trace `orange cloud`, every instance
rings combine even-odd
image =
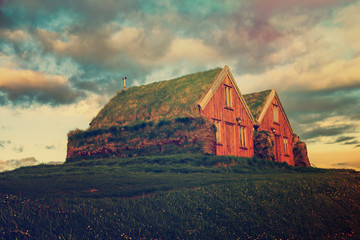
[[[5,38],[12,41],[16,42],[23,41],[27,38],[30,36],[25,32],[22,30],[15,30],[13,31],[5,29],[0,29],[0,37]]]
[[[83,95],[83,92],[78,92],[70,87],[67,78],[61,76],[43,73],[30,70],[21,70],[6,68],[0,68],[0,101],[2,105],[11,103],[14,104],[20,104],[25,103],[27,104],[35,102],[43,104],[57,105],[60,104],[68,104],[73,102]]]
[[[0,68],[0,89],[4,88],[13,90],[21,88],[37,88],[46,86],[47,87],[59,87],[67,84],[67,80],[65,77],[54,75],[46,74],[41,72],[37,72],[30,70],[20,70],[5,68]]]

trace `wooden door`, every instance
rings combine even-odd
[[[280,140],[280,135],[275,135],[275,148],[274,146],[275,154],[275,160],[276,162],[280,162],[281,160],[281,155]]]
[[[225,138],[225,155],[236,155],[235,148],[235,137],[234,124],[228,123],[225,124],[226,132],[225,130],[226,135]]]

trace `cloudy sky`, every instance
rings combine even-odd
[[[221,1],[203,0],[166,0],[162,1],[140,0],[119,1],[115,0],[0,0],[0,168],[5,169],[5,165],[18,166],[22,163],[64,162],[66,155],[67,132],[77,128],[84,129],[105,103],[122,88],[122,76],[128,76],[128,86],[140,85],[228,65],[233,74],[242,93],[247,93],[276,88],[296,133],[307,142],[311,162],[319,167],[347,167],[360,169],[360,0],[225,0]]]

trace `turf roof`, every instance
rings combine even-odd
[[[158,82],[137,87],[132,87],[124,91],[119,92],[98,114],[93,120],[90,125],[91,129],[114,126],[118,125],[122,126],[147,121],[157,121],[164,118],[169,119],[180,117],[198,117],[200,116],[197,104],[202,97],[210,88],[217,75],[221,72],[222,68],[218,68],[207,71],[188,75],[171,80]]]
[[[254,117],[257,121],[265,105],[267,98],[271,92],[273,90],[265,90],[265,91],[254,93],[243,95],[244,98]]]

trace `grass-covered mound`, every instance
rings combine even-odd
[[[212,70],[188,75],[168,81],[163,81],[137,87],[132,87],[124,91],[119,92],[97,115],[90,124],[92,129],[115,126],[122,126],[130,124],[136,124],[145,121],[157,121],[164,118],[169,119],[181,117],[200,117],[197,102],[206,94],[217,75],[221,72],[222,68],[217,68]]]
[[[255,119],[258,119],[263,109],[267,99],[272,90],[265,90],[265,91],[254,93],[243,95],[244,98],[253,115]]]
[[[141,124],[121,126],[115,126],[106,128],[94,129],[89,129],[85,131],[77,130],[68,134],[67,158],[66,162],[71,162],[88,159],[101,158],[111,158],[154,155],[164,155],[184,153],[192,153],[215,154],[216,149],[215,130],[213,123],[206,119],[201,117],[195,118],[184,117],[170,120],[162,120],[156,123],[152,122],[142,122]]]
[[[0,174],[0,239],[177,239],[358,239],[360,235],[360,177],[356,172],[291,167],[285,164],[253,159],[184,154],[185,155],[140,157],[125,159],[90,160],[56,166],[42,166],[22,168],[14,171]]]

